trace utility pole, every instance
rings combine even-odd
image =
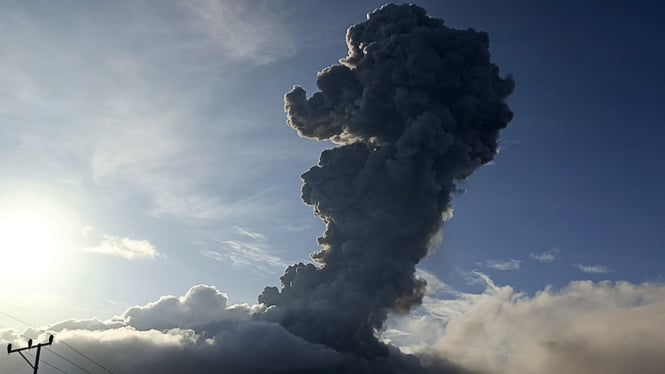
[[[49,335],[48,343],[40,343],[35,346],[33,346],[32,338],[28,340],[28,346],[23,348],[16,349],[12,349],[12,344],[8,344],[7,349],[8,354],[15,353],[13,352],[18,352],[33,370],[33,373],[36,374],[38,373],[39,362],[41,350],[42,347],[46,346],[50,346],[53,342],[54,338],[53,335]],[[34,365],[25,357],[21,351],[33,349],[33,347],[37,349]]]

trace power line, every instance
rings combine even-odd
[[[113,372],[98,362],[84,354],[80,351],[64,341],[59,342],[83,357],[105,371],[110,374],[114,374]],[[32,328],[37,328],[32,324],[22,320],[9,314],[5,312],[0,311],[0,314],[5,315],[5,316],[21,323]],[[38,329],[39,332],[45,333],[46,331]],[[90,373],[89,371],[86,372]]]
[[[75,363],[63,357],[52,350],[53,349],[48,349],[48,351],[59,357],[63,360],[73,365],[87,373],[92,374],[91,372],[81,367]],[[62,373],[68,374],[67,372],[63,370],[42,358],[40,360],[43,364],[52,368]],[[32,358],[36,356],[29,351],[24,352]],[[21,335],[21,336],[27,339],[29,339],[28,337],[22,334]],[[0,325],[0,327],[2,327],[7,328],[4,326]]]
[[[7,354],[18,353],[33,370],[33,374],[37,374],[39,368],[40,356],[42,347],[44,347],[52,345],[54,339],[54,335],[50,335],[48,341],[49,342],[39,343],[35,346],[33,346],[33,340],[29,338],[27,347],[17,348],[13,348],[11,342],[7,347]],[[27,354],[30,349],[36,349],[37,351],[33,364],[23,353],[24,350]]]
[[[1,311],[0,310],[0,314],[1,314],[7,317],[25,325],[34,328],[35,326],[29,323],[18,318]]]
[[[48,351],[59,357],[63,360],[73,365],[87,373],[92,374],[91,372],[81,367],[75,363],[61,356],[51,349],[48,349]],[[67,372],[61,369],[47,361],[42,358],[41,361],[44,365],[48,366],[62,373],[67,374]],[[24,352],[32,358],[36,356],[28,351]],[[0,328],[5,329],[9,329],[9,327],[0,324]],[[0,312],[10,318],[15,318],[6,314],[7,313]],[[22,337],[29,339],[26,335],[21,334]]]
[[[42,359],[41,362],[46,365],[58,371],[59,372],[64,374],[68,374],[67,372],[59,368],[52,364],[51,364],[47,361]]]
[[[59,368],[54,365],[43,359],[41,359],[41,362],[46,365],[64,374],[70,374],[65,371]],[[32,353],[26,352],[27,353],[32,357],[34,357],[34,355]]]
[[[65,342],[59,342],[61,343],[77,353],[88,360],[96,365],[110,374],[114,374],[114,373],[96,361],[89,357],[67,343]]]
[[[91,374],[93,373],[72,361],[53,351],[53,349],[48,349],[48,353],[49,352],[56,356],[72,365],[89,374]]]

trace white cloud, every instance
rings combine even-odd
[[[82,248],[81,250],[85,252],[102,254],[125,258],[129,260],[152,259],[160,255],[152,244],[146,240],[138,240],[109,235],[104,235],[101,243],[97,246]]]
[[[603,282],[577,281],[558,291],[549,287],[531,296],[516,292],[510,286],[497,286],[484,274],[474,273],[479,282],[488,285],[483,293],[473,294],[456,291],[428,272],[420,271],[418,275],[427,279],[429,292],[422,306],[409,316],[391,317],[383,334],[404,351],[417,354],[426,362],[450,361],[474,373],[503,374],[517,373],[624,374],[638,372],[642,374],[660,374],[665,361],[662,349],[665,343],[665,286],[653,284],[636,285],[626,282]],[[362,366],[369,372],[385,372],[387,360],[368,361],[351,357],[305,341],[289,333],[276,323],[261,321],[260,314],[264,307],[260,305],[228,305],[228,297],[213,286],[199,285],[192,287],[183,297],[165,296],[153,303],[129,308],[122,314],[109,320],[72,320],[50,326],[56,337],[52,350],[94,372],[98,369],[60,343],[64,342],[80,349],[114,372],[216,372],[222,370],[237,372],[286,372],[299,370],[303,372],[350,372]],[[32,328],[22,332],[0,328],[0,340],[25,345],[26,336],[41,340],[47,336]],[[0,372],[18,372],[26,364],[18,358],[11,356],[0,361]],[[52,356],[44,357],[68,371],[67,363]]]
[[[534,260],[543,263],[547,263],[555,261],[557,257],[559,250],[553,249],[553,250],[542,252],[533,252],[528,256]]]
[[[665,364],[662,348],[665,344],[665,286],[653,284],[636,285],[626,282],[605,282],[575,281],[559,291],[549,287],[532,296],[515,292],[510,286],[488,287],[483,294],[460,294],[450,298],[427,296],[422,307],[415,314],[405,317],[392,317],[388,325],[390,332],[385,336],[409,352],[446,358],[469,369],[491,374],[530,373],[552,374],[557,373],[583,374],[592,373],[624,374],[637,372],[645,374],[659,374]]]
[[[134,306],[127,309],[123,315],[128,324],[138,329],[143,330],[155,329],[162,330],[177,328],[190,328],[200,324],[218,322],[225,320],[242,321],[248,321],[252,315],[265,309],[262,305],[255,305],[239,304],[228,307],[228,296],[213,287],[205,285],[194,285],[183,297],[163,296],[157,301],[143,306]]]
[[[586,265],[578,264],[574,266],[577,267],[580,271],[591,274],[604,274],[608,273],[612,271],[609,267],[602,265],[594,264],[596,265]]]
[[[511,259],[509,260],[487,260],[476,264],[477,265],[497,270],[503,271],[516,270],[520,268],[521,260]]]
[[[80,350],[112,372],[119,373],[198,373],[221,372],[249,373],[324,372],[350,372],[350,368],[371,367],[372,363],[339,353],[323,346],[309,343],[291,334],[278,324],[251,317],[258,311],[263,310],[263,305],[227,305],[227,296],[211,286],[199,285],[193,287],[182,297],[165,296],[156,302],[127,309],[125,313],[110,320],[70,320],[51,326],[47,331],[55,334],[55,342],[44,355],[43,359],[67,372],[77,372],[81,370],[52,354],[54,352],[90,372],[100,372],[101,368],[84,359],[69,347]],[[7,329],[0,329],[0,340],[20,345],[27,343],[24,335],[38,341],[47,338],[47,333],[30,328],[23,332]],[[0,359],[0,373],[25,371],[25,363],[19,356],[14,355]],[[377,367],[385,367],[387,359],[378,359]],[[46,374],[50,368],[42,366]]]

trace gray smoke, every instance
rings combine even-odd
[[[370,13],[365,22],[350,27],[347,32],[348,55],[338,64],[325,69],[317,75],[318,92],[308,99],[305,90],[297,86],[284,96],[288,122],[302,137],[333,141],[337,146],[322,152],[318,164],[303,174],[302,198],[326,224],[325,232],[318,240],[321,250],[313,255],[316,265],[302,263],[290,266],[281,278],[282,288],[267,287],[258,300],[271,307],[263,316],[308,341],[367,358],[388,355],[391,349],[377,339],[375,332],[381,328],[389,312],[405,313],[421,303],[426,283],[415,276],[415,266],[428,252],[430,242],[441,226],[443,216],[451,207],[451,194],[456,191],[456,182],[466,179],[480,166],[491,161],[496,154],[499,131],[511,120],[512,114],[505,102],[514,87],[513,79],[500,77],[498,67],[490,62],[488,34],[472,30],[456,30],[444,26],[443,20],[429,17],[423,8],[413,5],[387,5]]]

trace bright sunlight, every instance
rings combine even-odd
[[[65,259],[73,247],[75,239],[73,235],[75,227],[71,212],[65,207],[57,203],[38,196],[13,196],[9,199],[0,199],[0,256],[4,268],[0,274],[1,281],[16,284],[28,280],[43,279],[62,269],[66,263]]]

